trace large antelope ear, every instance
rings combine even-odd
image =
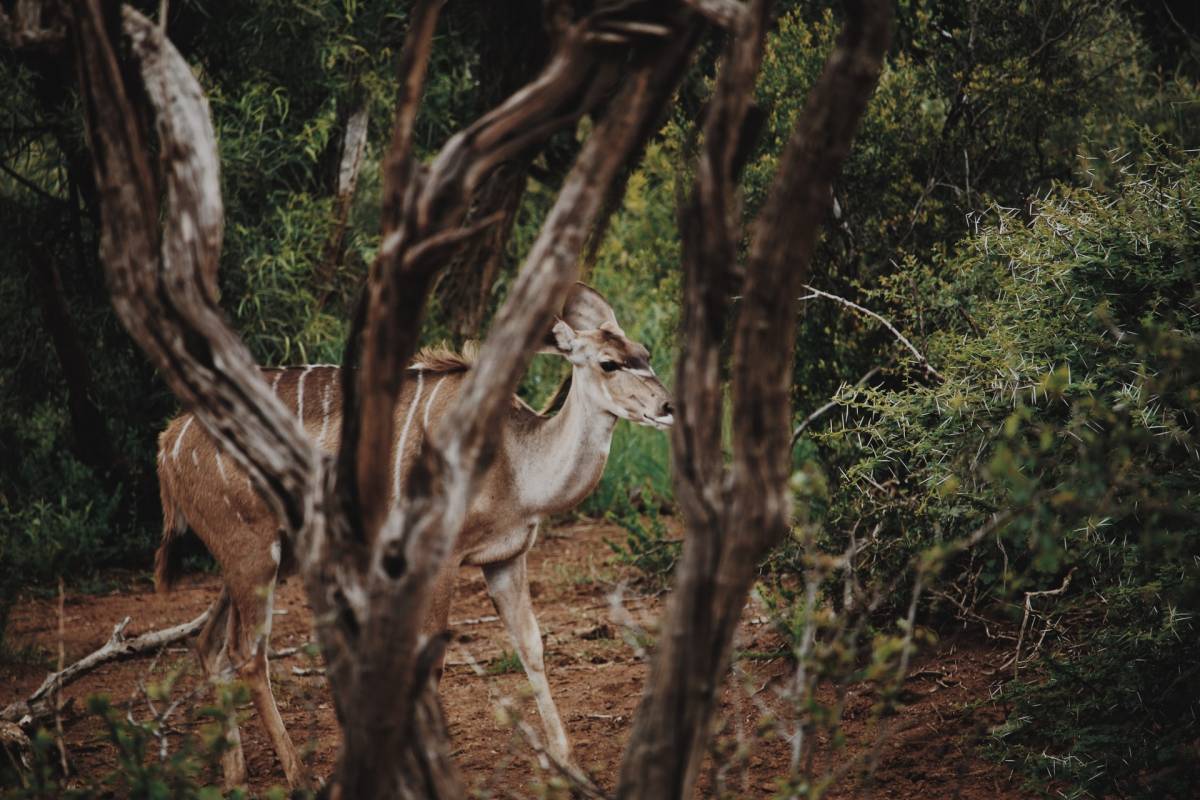
[[[625,335],[617,322],[612,308],[599,292],[580,282],[576,282],[569,292],[564,304],[562,314],[557,318],[551,330],[546,333],[539,353],[554,353],[570,357],[575,341],[575,332],[604,329],[617,334]]]
[[[612,308],[602,295],[594,289],[577,281],[570,291],[564,304],[561,318],[577,331],[597,330],[601,328],[623,335]]]
[[[569,358],[574,349],[576,341],[575,331],[562,318],[556,318],[551,330],[545,335],[542,345],[539,349],[538,353],[549,353],[561,355]]]

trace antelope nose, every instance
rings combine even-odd
[[[669,416],[673,415],[674,411],[672,404],[668,401],[664,401],[659,412],[658,416],[661,417]]]

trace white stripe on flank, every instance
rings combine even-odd
[[[196,448],[192,448],[191,453],[191,459],[195,467],[199,467],[199,463],[198,454]]]
[[[393,499],[398,498],[400,493],[401,477],[401,467],[409,431],[422,393],[424,372],[418,370],[417,374],[418,378],[415,393],[407,414],[405,423],[402,429],[394,459],[393,474]]]
[[[223,483],[228,484],[228,477],[221,453],[218,449],[215,453],[215,459],[218,471]]]
[[[318,437],[318,442],[324,442],[329,427],[331,403],[331,392],[333,381],[333,377],[325,382],[322,405],[323,411],[322,425]]]
[[[276,393],[277,387],[279,383],[283,373],[283,369],[278,369],[274,377],[270,386],[272,393]]]
[[[425,407],[423,415],[423,426],[428,433],[429,421],[430,410],[434,402],[435,397],[446,379],[443,375],[438,381],[430,395]]]
[[[172,451],[172,460],[177,461],[182,442],[188,430],[195,418],[194,415],[188,417],[175,442]]]
[[[301,374],[298,383],[298,399],[297,403],[299,423],[303,429],[304,424],[304,386],[305,380],[312,367],[308,365]]]

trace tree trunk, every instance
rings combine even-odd
[[[473,201],[469,216],[472,222],[500,214],[495,225],[465,245],[438,282],[435,291],[442,313],[458,342],[478,336],[490,306],[496,280],[512,264],[505,251],[525,189],[532,160],[532,153],[503,164],[483,184]],[[482,110],[495,107],[535,77],[551,53],[551,43],[543,22],[542,3],[535,0],[512,0],[504,3],[481,3],[463,7],[459,14],[468,18],[459,24],[473,24],[479,27],[479,73],[485,79],[479,89]],[[554,177],[561,180],[569,166],[569,161]]]
[[[786,148],[769,199],[756,222],[738,310],[733,349],[733,462],[724,467],[720,436],[722,413],[719,355],[727,303],[737,285],[731,270],[740,236],[739,213],[734,200],[738,146],[761,57],[767,17],[766,0],[743,7],[732,26],[733,38],[709,111],[692,200],[684,215],[684,346],[676,381],[678,415],[673,440],[676,490],[688,529],[651,674],[622,766],[619,798],[681,798],[690,796],[708,740],[715,704],[728,664],[733,634],[762,556],[785,536],[790,526],[790,396],[796,304],[818,233],[828,214],[832,186],[874,87],[887,45],[891,14],[890,0],[865,0],[849,3],[847,24],[806,104],[802,118]]]
[[[109,484],[117,479],[117,461],[105,420],[93,400],[93,382],[87,355],[81,343],[64,296],[62,281],[57,267],[51,258],[39,252],[31,254],[30,279],[38,298],[43,323],[50,336],[66,385],[75,455]]]
[[[318,309],[323,307],[334,288],[338,271],[343,265],[345,254],[345,237],[358,179],[366,149],[369,117],[367,107],[360,103],[345,118],[342,128],[341,144],[334,186],[333,229],[325,245],[314,282],[318,295],[316,305]]]
[[[217,305],[216,275],[223,222],[215,141],[204,98],[189,67],[156,27],[135,11],[89,1],[78,6],[70,23],[101,205],[101,248],[117,315],[181,400],[236,459],[276,515],[298,561],[313,611],[344,739],[330,794],[345,797],[457,797],[464,792],[448,755],[444,720],[428,679],[445,639],[421,640],[420,625],[431,584],[451,549],[518,379],[573,282],[582,243],[617,173],[683,74],[699,26],[683,7],[604,9],[563,26],[555,56],[531,84],[451,140],[427,168],[412,158],[412,131],[436,19],[437,3],[418,3],[401,59],[403,87],[391,146],[384,164],[383,240],[350,336],[347,361],[362,368],[346,371],[342,441],[337,461],[321,456],[263,381],[244,344],[232,333]],[[451,413],[446,441],[431,441],[412,471],[402,501],[390,508],[387,482],[393,455],[376,443],[392,441],[393,409],[415,344],[424,300],[436,268],[495,220],[463,225],[476,190],[501,164],[520,157],[597,106],[600,92],[627,63],[630,69],[617,100],[595,126]],[[154,173],[147,127],[155,122],[164,175]],[[124,29],[133,63],[124,63],[110,36]],[[160,213],[159,186],[166,189],[166,208]]]

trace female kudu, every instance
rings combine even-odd
[[[542,638],[531,604],[526,561],[540,518],[572,509],[592,491],[600,479],[618,418],[665,430],[674,421],[668,394],[650,367],[645,347],[627,338],[600,293],[576,283],[547,341],[547,350],[564,356],[572,365],[572,383],[562,409],[552,417],[540,415],[515,398],[504,422],[496,454],[470,507],[452,555],[434,588],[425,632],[434,633],[445,629],[457,568],[464,563],[481,566],[490,595],[522,661],[546,730],[551,754],[565,761],[570,748],[545,675]],[[195,646],[204,672],[216,680],[238,674],[246,683],[292,786],[305,779],[298,756],[279,714],[270,685],[267,658],[274,587],[288,570],[275,518],[253,490],[248,479],[189,412],[174,418],[159,438],[158,469],[164,517],[163,540],[156,558],[156,579],[160,590],[168,590],[173,578],[170,551],[178,536],[191,527],[219,563],[225,585]],[[442,351],[423,351],[408,368],[413,372],[397,404],[392,501],[397,499],[406,473],[428,436],[436,439],[439,423],[454,401],[470,365],[466,358]],[[332,451],[339,445],[341,422],[340,368],[330,365],[263,370],[263,377],[321,447]],[[236,724],[223,764],[228,785],[245,783],[245,766]]]

